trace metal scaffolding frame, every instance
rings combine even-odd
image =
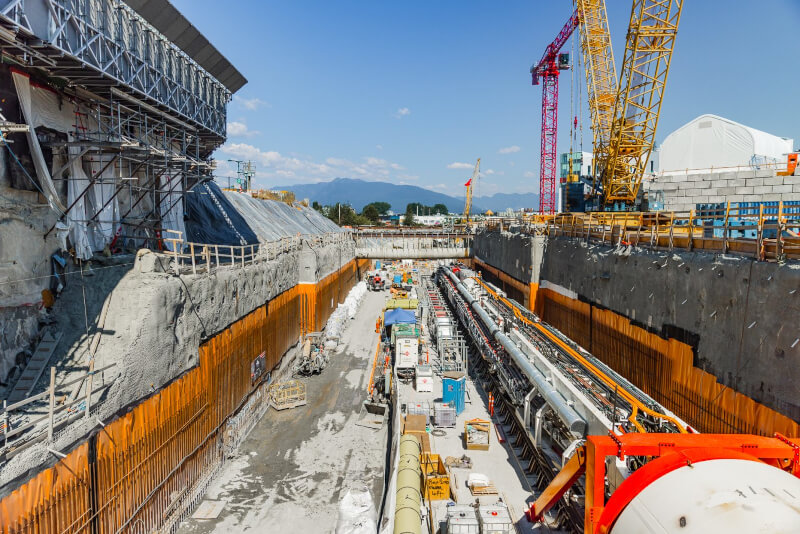
[[[210,180],[214,164],[203,156],[204,146],[196,130],[171,120],[166,115],[156,116],[114,91],[111,99],[91,98],[81,90],[73,95],[76,119],[71,140],[46,143],[55,151],[61,151],[65,163],[53,172],[53,178],[59,180],[74,158],[90,158],[98,162],[98,170],[89,175],[89,183],[66,209],[67,215],[96,182],[110,179],[116,188],[102,206],[95,206],[94,213],[85,220],[70,214],[72,220],[89,224],[117,222],[126,230],[119,237],[144,241],[140,244],[146,246],[155,242],[161,230],[161,217],[175,207],[177,200],[168,201],[170,193],[181,191],[185,192],[199,182]],[[119,221],[102,221],[97,218],[114,199],[119,200]],[[66,151],[67,146],[81,149],[69,159]],[[103,176],[105,170],[113,165],[116,170],[113,177]],[[161,183],[161,177],[169,176],[166,184]]]
[[[199,65],[207,51],[201,50],[191,55],[177,46],[127,4],[119,0],[0,0],[0,50],[6,62],[15,63],[74,107],[75,119],[66,139],[55,137],[40,143],[53,149],[52,180],[57,183],[70,179],[70,166],[79,158],[89,181],[81,181],[63,214],[72,221],[87,225],[87,232],[95,225],[120,224],[112,242],[154,248],[163,245],[164,219],[195,184],[211,179],[214,165],[209,155],[226,139],[226,107],[234,90],[246,81],[226,60],[225,77],[239,86],[226,85]],[[96,184],[114,184],[104,188],[100,201],[88,194]],[[109,205],[117,209],[109,218]],[[183,212],[170,214],[182,220]],[[45,235],[56,230],[55,224]]]
[[[121,0],[0,0],[0,49],[17,58],[26,66],[44,68],[51,76],[66,79],[69,84],[82,86],[99,94],[107,94],[113,85],[134,98],[140,98],[158,110],[180,117],[213,137],[224,138],[226,129],[226,105],[230,100],[231,92]]]

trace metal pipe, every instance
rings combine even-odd
[[[532,383],[538,392],[553,409],[571,432],[582,435],[586,432],[586,423],[568,403],[564,397],[558,392],[546,378],[530,361],[527,357],[513,342],[508,336],[498,330],[494,335],[495,339],[502,345],[514,362]]]
[[[420,507],[422,502],[421,489],[421,473],[420,456],[421,450],[420,443],[415,435],[407,434],[400,438],[398,450],[399,457],[397,471],[397,482],[394,527],[394,534],[421,534],[421,524],[422,520]]]
[[[570,431],[581,435],[585,434],[587,424],[568,403],[564,397],[559,393],[545,377],[530,361],[527,357],[513,342],[509,337],[502,332],[484,309],[480,305],[477,299],[472,295],[451,270],[447,269],[448,274],[455,284],[457,288],[483,322],[485,327],[489,329],[490,333],[503,347],[518,367],[529,380],[537,391],[554,410]]]

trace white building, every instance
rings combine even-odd
[[[703,114],[668,135],[660,146],[658,168],[661,174],[683,173],[695,171],[712,172],[723,172],[743,168],[758,168],[768,164],[785,163],[788,154],[794,150],[793,140],[773,135],[715,115]]]

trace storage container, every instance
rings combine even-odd
[[[479,506],[477,513],[481,530],[481,534],[510,534],[515,533],[514,527],[507,507],[501,503],[495,505]]]
[[[434,402],[434,422],[436,427],[453,428],[456,426],[456,412],[454,407],[448,404],[441,402]]]
[[[447,515],[447,534],[480,534],[480,526],[475,509],[471,506],[467,505],[458,505],[458,504],[448,508]]]
[[[430,365],[418,365],[416,369],[415,378],[415,388],[417,392],[433,392],[433,383],[434,379],[433,375],[433,371]]]

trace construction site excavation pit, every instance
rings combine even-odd
[[[375,331],[375,321],[386,303],[384,294],[370,292],[365,295],[353,319],[347,318],[336,348],[322,372],[300,379],[306,387],[306,404],[286,410],[270,409],[255,425],[236,453],[212,482],[193,516],[181,524],[179,533],[273,532],[333,532],[341,503],[349,493],[370,504],[373,509],[365,514],[375,523],[384,488],[386,455],[389,424],[364,424],[362,410],[378,335]],[[296,364],[290,362],[303,354],[286,356],[289,374]]]

